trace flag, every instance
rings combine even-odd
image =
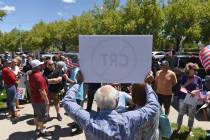
[[[210,70],[210,45],[207,46],[201,49],[201,51],[199,53],[199,58],[203,66],[206,71],[209,70]]]
[[[188,93],[187,89],[181,86],[180,91],[183,93]]]
[[[68,69],[72,69],[76,67],[79,67],[79,64],[77,63],[73,63],[71,58],[70,58],[65,61],[65,62]]]

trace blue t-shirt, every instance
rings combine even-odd
[[[84,94],[83,83],[80,84],[78,83],[77,82],[76,76],[79,70],[79,67],[77,67],[73,69],[72,72],[70,79],[76,82],[76,84],[72,85],[77,88],[77,92],[76,93],[75,98],[82,101],[84,100]]]
[[[79,87],[78,90],[76,94],[76,99],[83,101],[84,99],[84,94],[83,83],[82,83],[78,85],[80,86]]]
[[[77,82],[76,78],[77,72],[78,74],[79,68],[77,67],[73,69],[72,72],[70,79],[76,82]]]
[[[121,91],[119,91],[119,100],[118,105],[116,109],[117,112],[121,113],[126,111],[126,106],[129,101],[133,99],[132,98],[128,93]]]
[[[76,83],[67,91],[66,95],[67,94],[71,94],[72,89],[73,90],[75,94],[75,98],[82,101],[84,100],[84,94],[83,87],[83,83],[80,84]]]

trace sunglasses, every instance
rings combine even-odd
[[[47,64],[50,66],[54,65],[52,62],[51,64]]]

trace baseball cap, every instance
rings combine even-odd
[[[8,64],[12,63],[12,60],[11,59],[7,59],[6,58],[5,63]]]
[[[161,62],[161,65],[164,66],[169,66],[169,62],[164,60],[164,61]]]
[[[32,60],[30,64],[31,64],[32,68],[38,67],[39,66],[45,63],[43,62],[38,61],[40,60],[34,59],[36,60]]]

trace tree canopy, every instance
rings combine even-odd
[[[1,10],[0,11],[0,21],[1,21],[4,19],[2,18],[6,16],[6,12]]]
[[[171,45],[170,47],[179,50],[179,48],[188,43],[192,43],[193,41],[206,43],[210,41],[210,35],[209,31],[210,25],[210,1],[196,0],[172,0],[163,5],[157,0],[127,0],[126,5],[120,5],[120,0],[103,0],[103,5],[97,5],[88,11],[84,12],[79,16],[74,16],[67,20],[60,20],[49,23],[45,23],[42,21],[33,26],[32,30],[26,31],[15,29],[7,33],[0,33],[0,45],[2,49],[6,48],[10,50],[17,50],[22,45],[23,49],[29,51],[39,49],[45,51],[53,50],[74,51],[78,51],[78,41],[79,35],[121,35],[153,35],[153,42],[154,46],[153,49],[162,49],[168,47],[165,42],[169,42]],[[4,12],[0,11],[0,21],[6,15]]]

